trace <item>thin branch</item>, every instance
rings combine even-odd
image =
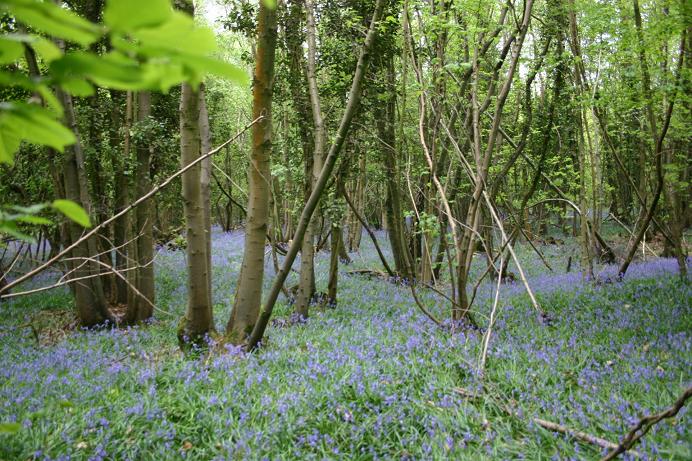
[[[483,345],[478,367],[479,374],[482,376],[484,371],[487,355],[493,325],[494,325],[501,287],[502,281],[502,277],[500,273],[498,276],[496,290],[492,308],[491,311],[489,323],[483,339]],[[500,267],[503,267],[504,261],[504,252],[501,252],[500,257]]]
[[[538,418],[533,418],[532,421],[536,424],[548,430],[565,434],[575,439],[595,445],[603,448],[612,449],[617,447],[617,445],[607,440],[584,432],[578,431],[556,423]],[[636,457],[640,457],[639,453],[633,452],[631,453]]]
[[[362,216],[358,211],[344,188],[341,189],[342,195],[354,214],[354,215],[359,221],[362,225],[370,237],[373,243],[383,265],[389,276],[394,276],[395,274],[392,270],[387,261],[379,245],[374,232],[370,228],[365,220]]]
[[[673,405],[660,413],[646,416],[640,419],[637,424],[633,426],[621,443],[615,447],[611,452],[601,459],[601,461],[608,461],[616,458],[618,455],[627,451],[636,443],[656,424],[662,420],[667,418],[671,418],[677,415],[681,408],[685,405],[687,401],[692,395],[692,385],[681,394]]]
[[[238,133],[214,149],[202,155],[182,168],[118,213],[94,227],[87,233],[40,266],[0,288],[0,298],[5,297],[2,293],[42,272],[52,265],[83,242],[117,219],[123,216],[143,202],[147,200],[169,184],[175,179],[183,174],[205,159],[212,156],[239,137],[251,127],[263,119],[263,114],[247,125]]]

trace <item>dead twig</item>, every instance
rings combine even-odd
[[[545,429],[567,435],[577,440],[604,448],[614,450],[619,447],[619,445],[588,433],[572,429],[566,426],[550,421],[539,418],[532,418],[531,422]],[[508,406],[505,402],[492,394],[486,393],[501,410],[508,415],[518,417],[519,415]],[[469,400],[478,400],[484,395],[461,387],[453,388],[454,392]],[[641,454],[635,451],[630,451],[630,454],[637,458],[641,458]],[[602,461],[613,458],[603,458]]]
[[[536,424],[543,428],[554,432],[558,432],[569,436],[575,439],[598,446],[609,449],[616,448],[618,445],[602,438],[583,432],[575,430],[559,424],[549,421],[537,418],[533,418],[532,421]],[[640,454],[636,452],[631,453],[634,457],[641,458]]]
[[[634,425],[619,445],[612,447],[612,451],[600,460],[602,461],[608,461],[616,458],[618,455],[627,451],[645,435],[657,423],[664,419],[674,417],[686,403],[688,399],[692,396],[692,386],[690,386],[680,395],[673,405],[661,412],[656,414],[646,416],[640,419],[636,425]]]

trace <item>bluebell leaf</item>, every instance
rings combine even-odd
[[[19,423],[3,422],[5,423],[0,423],[0,434],[14,434],[18,432],[21,428],[21,426]]]

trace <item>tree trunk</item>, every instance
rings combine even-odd
[[[247,349],[252,350],[257,347],[263,336],[273,311],[276,301],[297,254],[310,221],[334,168],[338,156],[350,129],[353,117],[359,105],[361,94],[361,84],[370,59],[371,50],[377,33],[377,25],[386,0],[377,0],[369,28],[356,68],[347,100],[347,104],[341,119],[336,135],[327,155],[323,169],[306,205],[301,214],[293,241],[288,250],[281,268],[272,284],[267,300],[247,342]]]
[[[354,186],[353,199],[354,205],[361,215],[364,207],[364,196],[366,177],[366,155],[365,150],[359,149],[358,154],[358,172]],[[350,210],[348,224],[348,245],[349,251],[354,252],[359,250],[363,229],[362,225],[353,211]]]
[[[187,249],[187,271],[188,305],[178,330],[178,337],[181,345],[188,343],[201,343],[205,337],[213,328],[208,279],[207,237],[201,179],[201,165],[197,164],[183,174],[182,181],[182,190],[183,206],[186,225]],[[180,109],[181,161],[183,168],[201,155],[200,150],[201,145],[199,124],[200,114],[200,95],[188,84],[183,84],[182,88]]]
[[[154,253],[153,227],[154,213],[153,200],[149,199],[140,204],[135,210],[133,233],[136,238],[136,283],[136,287],[139,293],[131,297],[132,302],[128,307],[125,318],[126,323],[131,324],[145,321],[152,317],[155,300],[155,284],[153,259]],[[150,139],[140,139],[136,146],[135,196],[140,197],[147,193],[152,187],[150,172],[152,151]],[[150,121],[151,111],[151,94],[147,92],[140,92],[137,96],[137,121],[143,128],[145,133],[150,133],[147,125]]]
[[[330,252],[330,261],[328,285],[327,296],[327,305],[331,307],[336,307],[337,303],[338,274],[339,258],[339,248],[342,238],[342,231],[340,226],[333,222],[332,226]]]
[[[211,297],[212,293],[212,271],[213,271],[211,259],[212,252],[211,241],[212,222],[211,217],[211,180],[212,158],[208,157],[201,161],[201,188],[204,218],[204,225],[206,241],[207,271],[207,280],[208,286],[207,290],[209,298],[208,302],[210,307],[213,306]],[[202,84],[199,91],[200,107],[199,119],[200,139],[201,152],[204,153],[211,151],[212,147],[211,133],[205,95],[205,86]]]
[[[269,198],[270,158],[272,143],[272,98],[277,26],[275,9],[268,8],[264,2],[260,2],[257,29],[257,46],[253,90],[253,118],[264,116],[264,119],[254,125],[252,129],[252,146],[251,162],[248,169],[249,185],[248,213],[246,225],[244,255],[232,313],[227,326],[227,335],[231,341],[239,343],[244,341],[253,329],[260,312],[264,267],[264,254],[269,213]]]
[[[181,319],[177,332],[180,345],[185,348],[190,344],[204,345],[207,334],[214,330],[209,278],[208,247],[209,236],[206,227],[205,217],[211,212],[205,210],[202,180],[202,165],[197,163],[182,175],[182,196],[186,230],[187,246],[186,250],[188,299],[185,316]],[[196,160],[202,155],[201,150],[202,144],[200,131],[201,101],[200,91],[195,90],[188,83],[184,83],[181,90],[180,111],[180,131],[181,163],[184,167]],[[194,6],[192,0],[177,0],[178,8],[194,17]]]
[[[322,113],[316,73],[316,29],[314,15],[314,5],[312,0],[307,0],[306,4],[308,56],[307,63],[307,76],[311,110],[312,108],[314,145],[313,152],[312,165],[310,173],[311,189],[315,187],[323,166],[323,159],[326,141],[326,130]],[[314,244],[315,236],[320,234],[317,231],[317,218],[313,216],[304,236],[302,245],[299,286],[294,307],[294,311],[299,317],[307,318],[309,311],[309,306],[315,295],[314,254]],[[306,181],[308,181],[307,170],[306,171]]]
[[[71,96],[58,89],[58,95],[64,107],[66,125],[71,128],[77,139],[76,143],[66,148],[63,159],[63,173],[65,192],[65,198],[79,204],[87,211],[91,209],[84,171],[80,166],[83,162],[79,133],[77,125]],[[108,321],[115,321],[108,309],[102,286],[100,277],[91,277],[74,284],[75,304],[78,318],[81,326],[90,327],[102,325]],[[100,268],[96,262],[85,259],[97,255],[95,239],[87,239],[71,251],[71,257],[78,259],[69,263],[74,270],[73,278],[87,277],[101,272]],[[67,225],[67,232],[70,243],[77,241],[81,236],[83,229],[77,224],[71,221]]]
[[[119,212],[129,205],[129,196],[128,192],[129,182],[125,170],[130,156],[130,130],[132,122],[132,92],[127,92],[125,98],[125,120],[123,130],[123,152],[118,152],[116,141],[112,146],[114,154],[113,164],[115,165],[114,194],[114,205],[115,213]],[[113,243],[117,249],[115,255],[115,264],[116,270],[121,271],[127,268],[127,249],[126,245],[129,216],[125,215],[113,223]],[[126,281],[119,277],[115,277],[115,291],[114,300],[117,305],[127,305],[128,289]],[[113,132],[120,131],[120,114],[117,106],[120,100],[113,97],[115,107],[112,119],[114,127]],[[119,136],[114,133],[114,139],[119,141]]]
[[[380,65],[385,72],[387,85],[386,91],[387,99],[386,103],[376,105],[375,114],[378,135],[382,141],[382,155],[384,160],[386,188],[385,216],[386,228],[389,238],[393,256],[396,273],[401,277],[408,278],[413,275],[413,268],[409,266],[405,252],[409,251],[406,241],[404,226],[400,187],[399,183],[400,173],[398,165],[398,153],[396,149],[395,126],[395,108],[396,92],[393,60],[393,56],[389,55]]]

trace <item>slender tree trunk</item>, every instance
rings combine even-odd
[[[323,169],[307,203],[301,214],[293,241],[288,250],[281,268],[272,284],[267,300],[247,342],[247,349],[252,350],[256,348],[261,340],[272,314],[275,303],[296,257],[306,231],[311,219],[334,168],[338,156],[350,129],[352,120],[359,105],[361,94],[361,84],[369,63],[371,51],[377,32],[377,25],[385,4],[387,0],[377,0],[369,28],[358,62],[347,100],[347,104],[343,114],[333,142],[326,157]]]
[[[327,296],[327,305],[331,307],[336,307],[337,303],[338,276],[339,256],[339,248],[342,238],[342,231],[340,226],[333,222],[332,227],[330,253],[330,259],[329,274]]]
[[[65,192],[65,198],[79,204],[86,210],[91,209],[83,167],[83,155],[71,96],[59,89],[58,94],[64,108],[66,125],[71,128],[78,140],[75,144],[66,148],[63,159],[63,173]],[[98,326],[115,319],[110,314],[104,294],[100,277],[92,277],[75,284],[75,305],[79,321],[82,326],[89,327]],[[87,239],[79,245],[71,252],[71,256],[78,259],[70,263],[75,270],[73,278],[85,277],[100,273],[100,266],[95,262],[84,259],[94,257],[97,253],[95,239]],[[77,241],[81,236],[83,229],[77,224],[70,221],[67,225],[67,232],[70,243]]]
[[[582,249],[582,273],[584,278],[590,280],[594,278],[590,239],[588,221],[588,206],[586,190],[586,155],[584,143],[584,132],[585,128],[584,111],[578,107],[578,114],[576,114],[579,120],[577,128],[577,145],[580,183],[579,184],[579,195],[580,207],[582,211],[580,218],[580,241]]]
[[[264,116],[263,120],[252,127],[252,147],[251,162],[248,169],[249,185],[248,213],[246,222],[244,255],[232,313],[227,326],[227,336],[234,342],[242,343],[252,331],[260,312],[264,267],[264,254],[269,213],[269,202],[270,155],[272,146],[272,96],[277,30],[276,10],[267,7],[265,2],[260,2],[257,29],[257,46],[253,90],[253,118]]]
[[[208,286],[207,290],[209,298],[208,302],[210,307],[213,306],[211,297],[212,293],[212,271],[213,271],[211,259],[212,252],[211,239],[212,226],[211,207],[211,177],[212,161],[211,157],[208,157],[201,162],[201,188],[204,218],[204,225],[206,241],[207,271],[207,280]],[[200,105],[199,128],[200,126],[200,143],[202,154],[211,151],[212,147],[211,132],[206,102],[204,85],[202,84],[199,91]],[[213,324],[213,315],[212,317],[212,326]]]
[[[307,62],[307,76],[311,110],[312,108],[314,146],[311,173],[310,171],[311,190],[315,186],[323,166],[323,160],[326,141],[326,130],[322,113],[316,73],[316,29],[314,15],[314,4],[312,0],[307,0],[306,4],[308,57]],[[299,286],[294,307],[294,311],[299,317],[307,318],[309,311],[309,306],[315,295],[314,254],[315,235],[319,236],[316,216],[314,216],[307,229],[302,243]],[[306,182],[308,177],[306,173]]]
[[[356,176],[353,195],[353,200],[355,208],[361,214],[364,207],[364,196],[366,177],[366,154],[364,150],[359,150],[358,155],[358,173]],[[358,251],[360,246],[363,228],[354,211],[349,212],[350,218],[348,222],[348,247],[351,252]]]
[[[413,275],[413,268],[406,262],[410,259],[404,253],[409,251],[406,241],[399,180],[400,176],[398,161],[399,154],[396,148],[395,125],[395,110],[396,92],[393,58],[391,54],[381,59],[380,66],[385,73],[387,87],[385,91],[387,98],[386,102],[377,106],[375,110],[376,123],[382,147],[382,154],[384,162],[386,189],[385,214],[386,229],[388,234],[394,260],[394,266],[398,275],[406,279]]]
[[[127,92],[125,96],[125,120],[123,130],[123,143],[124,147],[122,152],[118,152],[117,141],[113,143],[114,158],[112,163],[115,165],[114,196],[115,213],[119,212],[129,205],[128,189],[129,183],[125,170],[129,159],[130,139],[130,129],[132,122],[132,92]],[[127,241],[127,230],[130,216],[126,215],[114,222],[113,229],[113,243],[116,248],[115,261],[116,270],[121,271],[127,268],[127,247],[123,246]],[[126,281],[119,277],[115,277],[115,293],[114,300],[116,304],[127,305],[128,289]],[[113,98],[115,107],[112,119],[114,126],[114,132],[120,130],[120,117],[118,105],[120,99]],[[114,140],[119,140],[119,135],[114,135]]]
[[[202,165],[197,163],[182,175],[182,196],[186,230],[187,244],[186,252],[188,301],[185,316],[181,319],[178,329],[178,340],[183,349],[189,344],[204,344],[206,335],[214,330],[209,278],[210,277],[208,253],[209,235],[206,228],[206,217],[210,212],[204,209],[210,204],[204,202],[202,179]],[[201,106],[200,92],[185,82],[181,89],[180,112],[180,131],[181,163],[183,168],[200,157],[202,145],[200,130]],[[192,0],[177,0],[178,8],[194,17],[194,6]]]
[[[204,338],[213,328],[208,279],[207,236],[201,178],[201,165],[197,164],[185,173],[182,178],[183,185],[182,190],[183,206],[186,225],[187,247],[187,267],[188,305],[178,330],[178,337],[181,344],[202,342]],[[188,84],[183,84],[181,96],[180,113],[181,153],[181,162],[183,167],[195,160],[201,155],[200,150],[201,145],[199,124],[200,114],[200,95]]]
[[[153,227],[154,214],[153,198],[139,205],[135,210],[134,223],[134,236],[138,236],[136,240],[136,288],[140,293],[131,297],[132,302],[128,307],[125,318],[125,322],[130,324],[144,321],[152,317],[155,300],[155,283],[153,258],[154,254]],[[150,172],[151,168],[151,141],[147,136],[136,144],[135,196],[140,197],[147,193],[152,187]],[[137,122],[143,125],[145,133],[148,133],[147,127],[151,114],[151,94],[147,92],[140,92],[137,96]]]

